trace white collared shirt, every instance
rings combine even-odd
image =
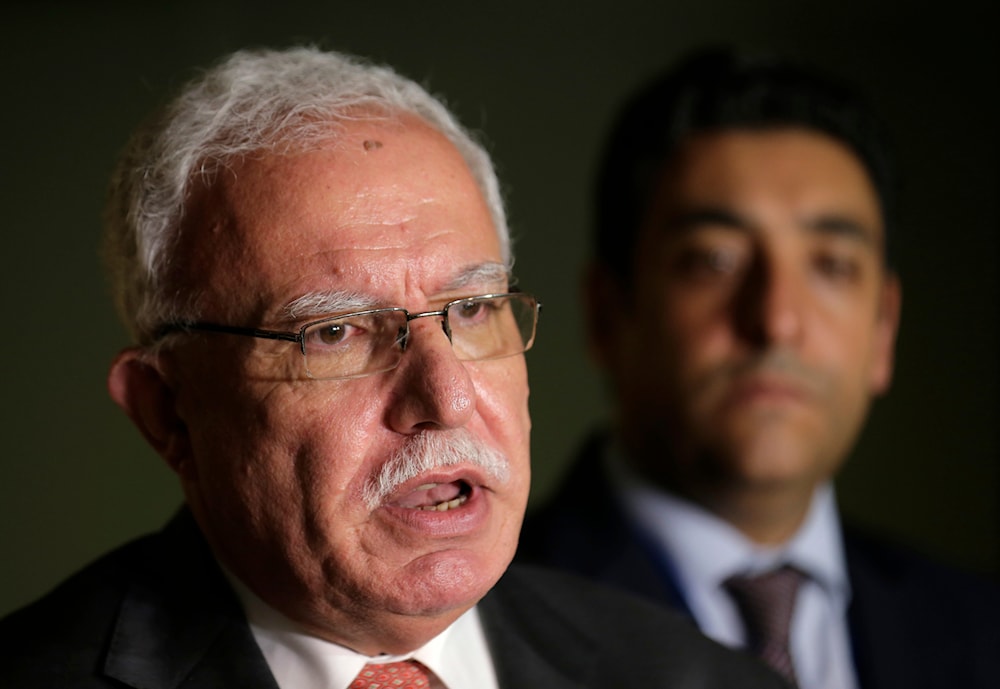
[[[691,611],[704,634],[730,647],[746,646],[744,626],[738,608],[722,583],[733,574],[756,574],[789,563],[810,576],[800,587],[791,624],[791,651],[801,689],[858,689],[852,657],[846,611],[851,595],[832,485],[826,484],[817,489],[808,514],[799,530],[785,545],[771,549],[758,546],[725,521],[700,506],[649,484],[628,469],[612,448],[607,459],[614,486],[631,518],[667,554]]]
[[[435,674],[438,681],[432,683],[433,689],[498,689],[496,674],[476,608],[471,608],[440,634],[412,653],[401,656],[379,656],[373,658],[305,633],[300,626],[266,604],[230,574],[228,578],[243,605],[252,633],[280,689],[346,689],[367,662],[384,663],[410,659],[418,660]]]

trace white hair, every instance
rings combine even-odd
[[[500,451],[485,444],[466,429],[460,428],[445,432],[423,432],[410,437],[407,441],[367,482],[364,489],[364,500],[369,509],[375,509],[399,487],[407,481],[436,468],[462,464],[478,466],[499,483],[506,483],[511,476],[507,456]]]
[[[414,115],[439,131],[459,150],[483,195],[499,237],[504,264],[511,266],[510,238],[498,180],[488,153],[438,99],[419,85],[386,67],[369,64],[355,57],[307,47],[282,50],[249,50],[236,52],[192,82],[132,136],[113,173],[105,218],[104,255],[115,301],[122,320],[137,343],[150,344],[158,327],[179,319],[197,319],[194,305],[198,296],[168,286],[167,273],[178,269],[170,263],[189,196],[195,183],[209,181],[216,172],[234,159],[261,151],[284,151],[337,138],[337,125],[352,120]]]

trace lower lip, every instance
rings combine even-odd
[[[386,505],[379,508],[377,512],[410,530],[434,537],[452,537],[468,535],[477,531],[487,522],[491,508],[489,491],[479,486],[472,486],[464,503],[458,507],[443,511],[415,509]]]

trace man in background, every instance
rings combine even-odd
[[[128,544],[83,570],[40,601],[0,621],[0,685],[6,689],[83,687],[329,689],[635,686],[684,687],[776,686],[779,682],[761,666],[710,642],[661,610],[551,574],[508,568],[518,536],[529,486],[527,351],[534,341],[540,304],[513,286],[508,229],[491,160],[437,99],[393,72],[340,54],[303,49],[238,52],[198,78],[134,135],[115,172],[107,218],[106,255],[119,310],[135,342],[112,362],[109,393],[180,480],[186,505],[163,531]]]
[[[526,522],[519,557],[567,568],[682,610],[708,635],[730,646],[749,648],[802,688],[1000,687],[1000,606],[997,591],[842,526],[832,483],[857,438],[873,399],[890,387],[902,296],[892,248],[900,229],[895,224],[892,173],[880,127],[861,99],[838,82],[785,62],[747,59],[722,50],[696,54],[640,90],[627,104],[613,128],[598,175],[595,250],[584,288],[590,351],[607,379],[615,413],[611,430],[592,437],[553,500]]]

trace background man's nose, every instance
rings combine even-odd
[[[802,332],[802,309],[805,296],[799,273],[776,257],[761,256],[756,259],[736,292],[733,305],[735,322],[741,336],[753,345],[764,347],[776,344],[795,344]]]

